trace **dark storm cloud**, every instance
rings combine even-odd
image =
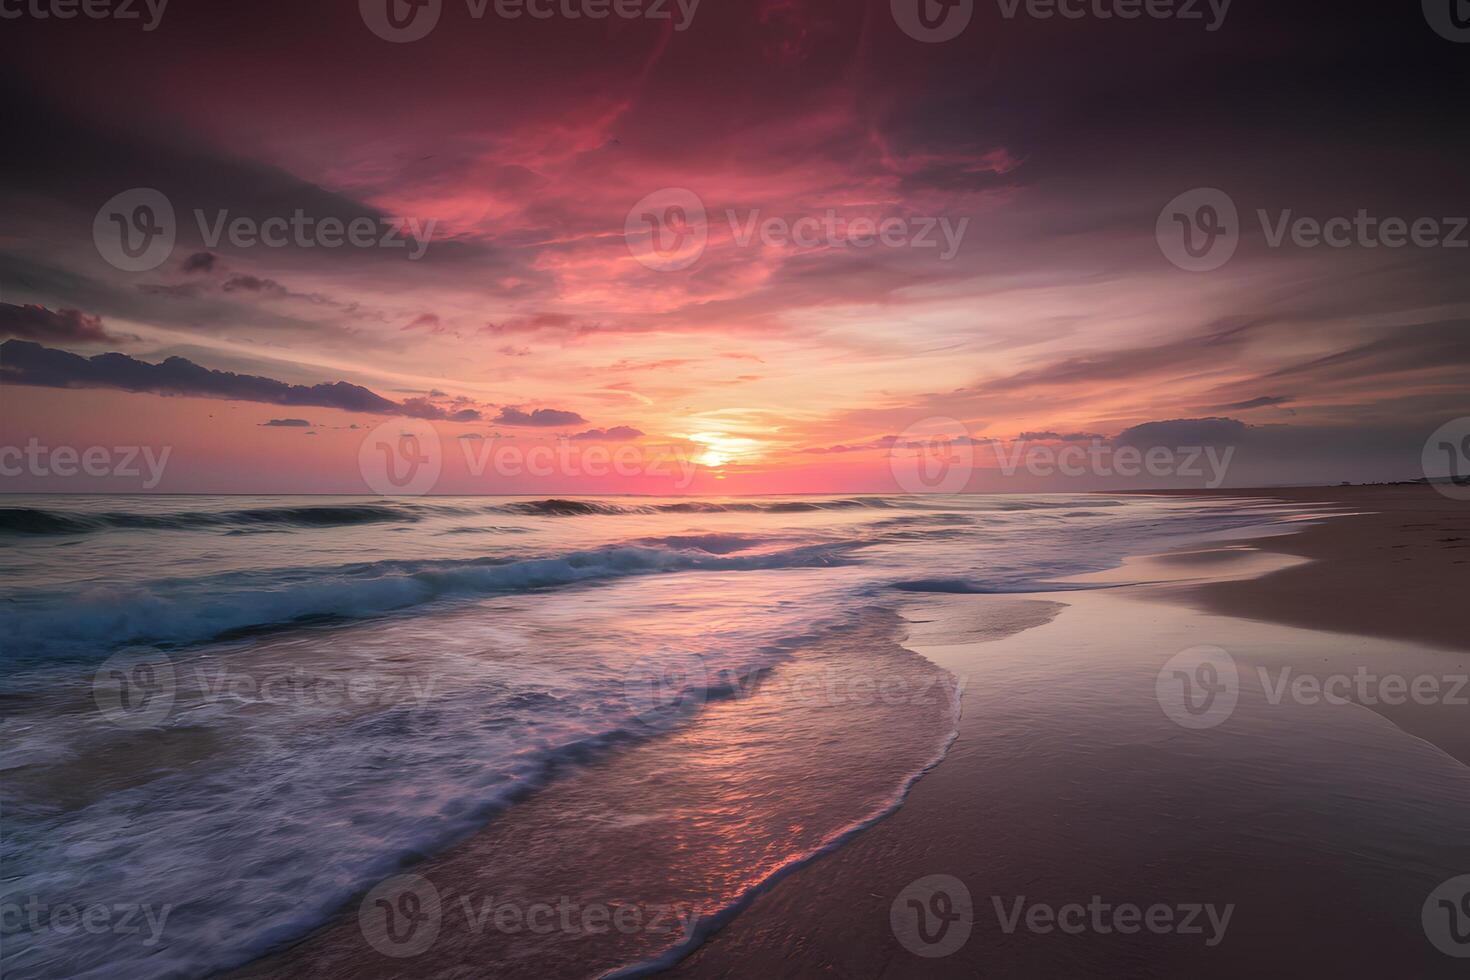
[[[275,379],[207,369],[182,357],[171,357],[156,365],[119,353],[104,353],[89,358],[26,341],[10,340],[0,345],[0,378],[4,383],[42,387],[111,389],[169,395],[215,398],[292,406],[311,406],[382,415],[405,415],[424,419],[472,420],[463,412],[451,413],[420,398],[398,404],[360,386],[341,381],[308,386],[288,384]]]

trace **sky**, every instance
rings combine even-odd
[[[1064,0],[1065,17],[1036,2],[904,0],[454,0],[132,4],[105,17],[58,17],[52,0],[3,0],[0,88],[9,115],[0,166],[0,490],[280,493],[820,493],[958,489],[987,492],[1415,479],[1430,434],[1470,415],[1469,44],[1435,19],[1434,2],[1347,6],[1322,0],[1153,3],[1168,16],[1121,17],[1130,0]],[[168,463],[153,481],[120,461],[145,450]]]

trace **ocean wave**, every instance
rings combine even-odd
[[[144,645],[172,648],[294,624],[365,618],[410,608],[440,599],[505,594],[634,576],[689,571],[747,571],[844,565],[859,542],[807,545],[749,555],[713,553],[707,548],[615,545],[547,557],[414,560],[390,560],[324,568],[286,569],[183,580],[165,580],[132,587],[94,587],[75,592],[16,593],[0,610],[0,630],[10,638],[13,653],[40,661],[104,653],[122,647]],[[704,543],[719,546],[712,536]]]
[[[257,508],[218,512],[200,511],[166,513],[55,511],[32,508],[0,508],[0,534],[45,535],[75,535],[111,529],[165,530],[191,530],[215,528],[249,529],[254,530],[320,528],[382,523],[418,522],[423,516],[418,510],[391,504],[362,504]]]
[[[723,555],[752,549],[768,543],[770,539],[757,536],[726,533],[708,533],[653,537],[636,539],[633,543],[637,544],[680,549],[692,549],[712,554]]]
[[[523,501],[493,506],[492,510],[534,516],[598,516],[636,514],[797,513],[865,508],[870,509],[884,509],[900,506],[892,501],[879,497],[753,501],[721,501],[691,500],[658,504],[610,503],[605,501],[555,498],[531,501]]]
[[[553,517],[614,515],[651,512],[651,508],[611,504],[595,501],[560,499],[553,499],[522,501],[491,507],[490,510],[533,516],[544,516]]]
[[[200,977],[240,967],[309,933],[369,886],[468,835],[573,767],[594,763],[616,749],[658,738],[686,726],[705,705],[747,697],[787,656],[772,647],[751,664],[730,666],[659,697],[655,706],[623,705],[617,689],[587,691],[572,701],[537,690],[509,693],[498,702],[483,690],[452,705],[437,703],[432,711],[405,705],[350,721],[343,731],[296,750],[289,759],[254,759],[254,768],[235,774],[243,783],[276,789],[255,805],[262,820],[238,821],[232,808],[204,805],[181,779],[142,808],[132,793],[104,797],[62,830],[48,829],[37,838],[7,834],[4,857],[21,881],[32,873],[49,887],[93,894],[133,882],[165,882],[175,903],[168,922],[174,940],[153,952],[138,944],[120,950],[106,933],[90,932],[71,942],[44,931],[7,934],[7,966],[36,977]],[[461,728],[455,740],[441,738],[447,712],[498,713],[524,731],[531,718],[543,722],[551,736],[520,744],[491,736],[469,758],[459,758],[450,743],[471,740],[475,729]],[[314,885],[309,895],[292,894],[264,871],[280,864],[278,848],[307,845],[305,814],[314,812],[345,820],[348,828],[333,835],[332,847],[313,846],[293,867],[308,868]],[[399,785],[362,793],[355,788],[378,782],[379,759],[398,759],[411,772],[442,771],[447,776],[385,805]],[[139,846],[108,855],[122,869],[100,883],[82,852],[96,852],[98,839],[155,842],[168,838],[172,847]],[[236,861],[259,860],[260,872],[232,882],[219,873],[223,841]]]
[[[659,505],[658,510],[663,513],[680,514],[731,513],[753,513],[760,511],[760,506],[754,503],[721,503],[710,501],[691,501]]]
[[[528,533],[528,528],[496,526],[491,526],[464,526],[452,528],[436,532],[440,535],[489,534],[519,534]]]
[[[891,508],[899,505],[879,497],[751,501],[685,501],[651,504],[563,498],[521,500],[482,507],[451,504],[386,500],[359,504],[332,504],[245,508],[235,510],[170,512],[57,510],[26,507],[0,508],[0,535],[81,535],[109,530],[222,530],[227,533],[343,527],[386,523],[411,524],[436,516],[473,515],[488,512],[531,517],[576,517],[667,514],[760,513],[783,514],[866,508]]]
[[[884,509],[896,506],[892,501],[879,497],[860,497],[854,498],[784,500],[755,503],[712,503],[701,505],[701,512],[739,512],[745,510],[776,514],[855,509]],[[668,512],[685,512],[677,509],[689,506],[685,503],[670,505],[661,505],[660,510]]]

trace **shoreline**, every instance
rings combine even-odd
[[[1138,558],[1103,576],[1150,584],[1047,595],[930,597],[928,609],[970,619],[1003,617],[1017,605],[1055,599],[1066,606],[1054,620],[1017,634],[988,639],[945,633],[942,615],[923,613],[905,644],[966,679],[960,734],[943,762],[921,779],[897,813],[839,851],[785,879],[669,972],[685,978],[829,974],[852,977],[1009,975],[1043,977],[1094,975],[1234,977],[1251,971],[1332,973],[1346,977],[1456,976],[1461,965],[1429,945],[1418,921],[1425,894],[1470,865],[1470,848],[1454,830],[1470,812],[1470,707],[1272,703],[1265,681],[1286,669],[1319,674],[1360,669],[1470,673],[1466,635],[1453,627],[1457,582],[1470,580],[1451,529],[1470,526],[1470,508],[1425,487],[1183,493],[1336,507],[1289,533],[1208,544],[1191,553]],[[1232,934],[1216,948],[1190,946],[1181,936],[1039,935],[1007,927],[985,900],[1028,896],[1059,903],[1100,894],[1145,905],[1157,898],[1217,899],[1237,912]],[[1241,704],[1227,723],[1206,732],[1185,731],[1165,718],[1154,685],[1172,654],[1203,644],[1230,650],[1241,667]],[[938,955],[899,937],[902,898],[938,874],[968,890],[972,910],[960,949]],[[1388,584],[1381,570],[1385,550],[1400,552]]]
[[[1153,494],[1149,495],[1265,499],[1343,508],[1344,513],[1328,514],[1289,533],[1240,541],[1242,547],[1306,560],[1256,577],[1201,582],[1178,590],[1179,597],[1218,614],[1308,629],[1422,643],[1448,650],[1470,650],[1470,637],[1453,590],[1470,586],[1470,503],[1451,500],[1430,487],[1409,485],[1386,487],[1296,488],[1277,490]]]
[[[238,978],[398,976],[404,964],[432,976],[478,964],[493,965],[497,976],[584,975],[631,977],[658,974],[672,967],[740,914],[757,897],[891,817],[924,775],[941,763],[955,736],[960,693],[930,661],[900,645],[904,624],[893,611],[874,607],[852,623],[803,644],[805,653],[844,657],[854,648],[872,651],[873,670],[911,669],[931,681],[915,688],[916,698],[882,711],[883,729],[907,742],[894,759],[880,759],[881,742],[866,741],[866,753],[837,752],[827,723],[857,733],[871,709],[855,703],[847,721],[826,716],[843,712],[842,702],[824,703],[815,673],[804,682],[766,680],[743,696],[709,701],[696,722],[649,740],[608,747],[609,752],[577,761],[577,774],[536,786],[478,830],[388,879],[434,895],[439,908],[432,947],[398,961],[358,910],[382,888],[381,884],[296,941],[223,973]],[[788,816],[798,824],[831,825],[799,846],[780,833],[764,866],[753,856],[726,867],[700,856],[740,850],[710,814],[723,813],[746,836],[744,848],[755,848],[760,825],[750,809],[727,799],[798,793],[794,782],[748,782],[720,756],[724,740],[767,745],[799,737],[804,730],[817,738],[803,757],[833,763],[820,800],[810,800]],[[574,894],[590,908],[680,909],[677,941],[627,944],[638,937],[588,927],[575,937],[525,929],[501,931],[479,905],[488,898],[528,908]],[[766,691],[778,698],[816,691],[813,725],[782,731],[758,722],[752,731],[750,716],[773,710]],[[727,875],[728,901],[711,908],[701,907],[701,893],[719,873]],[[675,784],[678,776],[696,787],[707,783],[708,794]],[[667,875],[661,883],[647,876],[661,868]],[[848,803],[860,806],[855,815],[845,815]]]

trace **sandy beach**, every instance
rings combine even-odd
[[[688,976],[1462,976],[1463,963],[1442,953],[1425,936],[1423,901],[1444,880],[1470,870],[1469,710],[1450,690],[1470,671],[1470,634],[1457,627],[1458,601],[1470,577],[1459,537],[1470,526],[1470,509],[1423,487],[1273,491],[1264,496],[1352,511],[1294,533],[1138,562],[1109,577],[1155,584],[1056,597],[1068,605],[1045,625],[989,642],[961,642],[945,623],[1002,620],[1037,601],[983,595],[947,598],[911,612],[910,646],[968,680],[960,735],[944,763],[924,778],[899,812],[858,841],[775,886],[679,967]],[[1155,672],[1176,653],[1205,643],[1229,651],[1242,668],[1239,703],[1231,718],[1205,732],[1173,725],[1155,699]],[[1234,907],[1225,934],[1070,933],[1013,919],[1017,900],[1057,908],[1099,897],[1105,905]],[[1440,697],[1416,704],[1308,703],[1290,695],[1273,705],[1268,695],[1285,667],[1324,681],[1365,668],[1371,677],[1440,680]],[[916,883],[945,875],[968,889],[972,917],[963,946],[940,956],[895,926]],[[1070,742],[1064,764],[1040,772],[1030,761],[1058,741]],[[918,884],[917,900],[932,902],[933,885]],[[1069,718],[1062,730],[1027,723]]]
[[[1207,609],[1227,615],[1306,628],[1417,642],[1436,647],[1464,650],[1470,643],[1460,604],[1453,600],[1470,580],[1470,505],[1448,498],[1425,486],[1269,490],[1270,499],[1327,505],[1345,512],[1344,516],[1300,529],[1297,533],[1242,543],[1247,547],[1311,560],[1258,577],[1194,584],[1188,591],[1189,597]],[[1238,491],[1218,496],[1239,496]]]

